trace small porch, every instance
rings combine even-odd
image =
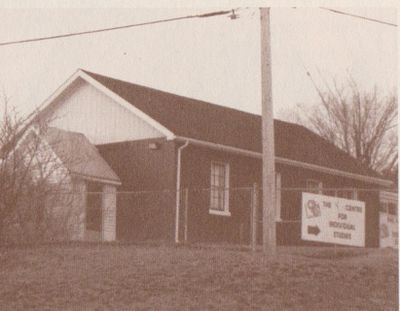
[[[121,185],[121,181],[115,172],[101,156],[97,149],[83,134],[79,133],[62,130],[55,128],[49,128],[46,139],[48,140],[53,150],[68,171],[70,177],[72,188],[72,201],[67,205],[68,213],[67,217],[69,235],[68,239],[72,240],[89,241],[114,241],[116,238],[116,216],[117,186]]]

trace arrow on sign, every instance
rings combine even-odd
[[[317,236],[320,232],[320,230],[318,226],[308,226],[307,229],[308,234],[313,234]]]

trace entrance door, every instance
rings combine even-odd
[[[86,222],[86,229],[85,240],[101,240],[102,224],[102,184],[94,182],[88,182],[87,187]]]

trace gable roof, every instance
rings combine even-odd
[[[81,70],[110,90],[164,126],[176,135],[261,153],[262,149],[261,141],[261,116],[201,101],[134,84],[87,71]],[[305,127],[300,125],[279,120],[274,120],[275,142],[275,156],[287,159],[376,178],[383,178],[381,175],[365,166],[348,154]]]
[[[120,184],[121,182],[118,176],[101,156],[95,146],[91,144],[87,138],[83,134],[79,133],[62,130],[57,128],[49,127],[44,135],[45,141],[49,144],[51,148],[71,174],[79,176],[85,179],[96,180],[106,183]]]

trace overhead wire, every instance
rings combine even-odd
[[[145,22],[138,23],[119,26],[84,31],[68,33],[64,34],[33,38],[2,42],[0,42],[0,46],[6,46],[26,43],[42,41],[71,37],[76,36],[86,35],[117,30],[132,28],[136,27],[152,25],[182,20],[200,18],[206,18],[224,15],[232,14],[232,19],[234,19],[236,9],[229,10],[225,10],[209,12],[201,14],[191,15],[162,19]]]
[[[159,24],[163,23],[176,21],[188,19],[205,18],[223,15],[231,14],[231,19],[236,19],[237,17],[235,12],[239,8],[227,10],[214,11],[201,14],[189,15],[151,21],[132,24],[97,29],[56,35],[26,39],[17,40],[2,42],[0,42],[0,46],[6,46],[26,43],[42,41],[85,35],[118,30],[131,28],[143,26]],[[380,20],[346,12],[330,8],[324,7],[319,7],[320,9],[332,12],[333,13],[345,15],[352,17],[366,20],[391,26],[397,27],[397,24],[392,23]]]
[[[238,18],[234,11],[238,9],[232,9],[230,10],[215,11],[201,14],[191,15],[176,17],[145,22],[105,28],[83,31],[50,36],[33,38],[29,39],[16,40],[12,41],[0,42],[0,46],[5,46],[25,43],[42,41],[84,35],[99,33],[130,28],[157,24],[176,21],[187,19],[201,18],[205,18],[217,16],[231,14],[232,19]],[[320,9],[328,11],[334,13],[344,15],[369,21],[383,24],[396,27],[399,25],[392,23],[380,20],[351,13],[342,11],[335,9],[324,7],[319,7]]]
[[[319,7],[319,9],[324,10],[337,14],[339,14],[355,18],[366,20],[372,22],[378,23],[390,26],[396,27],[398,26],[397,24],[377,19],[364,16],[351,13],[342,11],[335,9],[324,7]]]

